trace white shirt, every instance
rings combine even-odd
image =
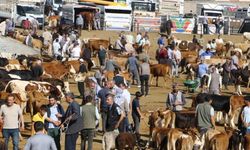
[[[54,55],[61,55],[61,53],[59,51],[61,47],[59,42],[53,42],[53,49]]]
[[[139,43],[142,38],[142,36],[143,35],[139,34],[136,36],[136,43]]]
[[[81,49],[80,46],[78,46],[74,47],[71,51],[71,57],[75,58],[79,58],[80,56]]]
[[[128,103],[128,109],[131,101],[131,97],[130,92],[126,89],[124,89],[122,95],[127,101]]]
[[[58,114],[57,104],[53,105],[55,106],[52,106],[49,108],[51,113],[50,118],[51,119],[54,121],[59,121],[57,117],[56,118],[56,114]],[[53,123],[49,123],[48,129],[49,128],[55,128],[56,127]],[[47,113],[43,116],[45,116],[46,119],[47,117]]]
[[[176,57],[174,58],[180,61],[181,59],[181,52],[178,50],[174,51],[173,50],[173,55]]]
[[[14,104],[11,106],[10,107],[5,104],[3,106],[2,104],[0,111],[0,115],[3,116],[4,123],[3,124],[3,129],[14,129],[19,128],[19,118],[22,114],[22,111],[19,105],[15,104]]]

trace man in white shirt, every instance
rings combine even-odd
[[[44,39],[44,45],[48,45],[51,41],[52,43],[52,35],[47,29],[46,27],[45,30],[42,35],[42,36]]]
[[[141,32],[138,32],[136,38],[136,43],[139,44],[141,39],[142,39],[142,37]]]
[[[77,41],[76,43],[75,41],[74,46],[72,49],[71,51],[70,49],[70,57],[73,58],[79,58],[80,57],[81,49]]]
[[[181,53],[176,47],[175,49],[174,49],[172,54],[173,54],[172,60],[173,62],[172,71],[172,75],[178,77],[178,74],[179,64],[181,60],[181,56],[182,58]]]
[[[61,54],[61,50],[60,50],[61,48],[58,37],[56,40],[55,38],[55,41],[53,43],[53,52],[54,58],[58,58],[56,57],[63,55]]]
[[[20,106],[14,103],[15,101],[15,96],[11,94],[10,93],[7,97],[7,104],[3,104],[0,109],[0,120],[2,124],[3,122],[3,128],[2,132],[4,139],[5,145],[8,147],[9,138],[11,137],[12,138],[13,146],[13,150],[18,150],[19,148],[19,135],[20,131],[19,130],[19,126],[23,131],[24,127],[24,121],[21,108],[20,107]]]

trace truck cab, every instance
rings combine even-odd
[[[43,9],[42,11],[41,7],[35,5],[25,4],[17,4],[16,7],[16,11],[14,19],[16,27],[17,26],[22,26],[23,21],[27,19],[32,22],[34,20],[38,21],[39,26],[42,26],[43,24]]]

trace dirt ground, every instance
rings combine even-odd
[[[141,100],[141,108],[144,113],[145,117],[145,119],[141,122],[141,126],[140,131],[142,135],[147,135],[148,133],[148,129],[147,124],[148,120],[147,118],[148,114],[147,112],[151,110],[156,110],[160,108],[164,109],[167,95],[170,91],[172,86],[172,80],[167,81],[167,87],[163,87],[163,81],[160,77],[159,87],[155,87],[154,84],[150,88],[150,95],[146,97],[142,97]],[[111,43],[114,43],[115,39],[117,39],[118,35],[119,32],[95,31],[87,32],[89,31],[85,31],[83,32],[82,33],[82,39],[87,38],[93,38],[95,37],[105,39],[111,39]],[[156,42],[160,34],[156,33],[149,33],[149,35],[152,46],[150,49],[150,57],[154,59],[154,54],[157,47],[157,46]],[[239,42],[243,41],[243,40],[242,36],[238,35],[233,35],[231,36],[225,35],[221,37],[227,41]],[[94,141],[93,146],[95,150],[100,150],[102,145],[101,140],[101,136],[98,132],[97,134]],[[183,85],[183,81],[185,80],[185,75],[181,75],[179,79],[178,77],[175,82],[177,82],[180,89],[184,91],[186,91],[186,89]],[[175,36],[179,39],[188,40],[192,40],[192,35],[188,34],[175,34]],[[24,130],[26,131],[22,132],[24,139],[25,140],[21,141],[20,147],[23,148],[28,137],[29,137],[30,133],[28,130]],[[70,82],[70,90],[75,93],[78,97],[79,93],[77,87],[75,83],[76,82]],[[191,99],[190,98],[194,95],[192,94],[186,93],[185,96],[187,99],[187,103],[186,107],[190,107],[191,103]],[[136,86],[132,86],[129,90],[131,94],[133,94],[138,90],[139,90]],[[213,38],[216,38],[216,36],[211,35],[205,36],[203,37],[206,41]],[[29,115],[25,115],[25,121],[27,125],[30,124],[30,119]],[[63,101],[62,99],[62,105],[66,110],[67,104],[64,99]],[[61,146],[62,144],[62,149],[64,149],[64,135],[62,135]],[[222,91],[228,94],[233,91],[233,87],[228,87],[231,89],[228,91]],[[77,145],[77,149],[80,149],[80,136],[78,139]],[[82,101],[79,99],[76,100],[80,103]],[[243,88],[243,92],[247,91]],[[130,122],[132,122],[132,120],[130,117]],[[132,95],[132,98],[134,98],[134,95]],[[145,139],[146,137],[147,136],[142,137]],[[134,34],[135,36],[135,33],[131,33]]]

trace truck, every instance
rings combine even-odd
[[[127,31],[131,31],[132,21],[132,8],[129,6],[104,6],[104,30],[110,30]]]
[[[137,1],[132,1],[131,4],[133,12],[133,31],[142,31],[155,32],[159,32],[160,30],[161,23],[161,19],[158,15],[157,17],[156,7],[156,3],[155,2]]]
[[[38,6],[33,3],[24,3],[22,2],[14,3],[11,1],[6,0],[2,0],[1,2],[0,0],[0,19],[3,20],[10,18],[8,19],[13,19],[15,26],[17,26],[21,27],[24,20],[29,19],[29,21],[33,22],[34,20],[38,21],[39,26],[42,26],[43,24],[43,20],[44,16],[43,15],[43,11],[42,7]]]

